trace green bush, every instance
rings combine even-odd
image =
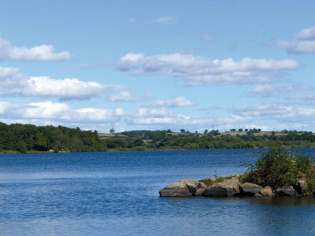
[[[241,177],[241,182],[250,182],[258,184],[262,186],[270,186],[273,188],[292,185],[293,186],[297,185],[298,180],[303,179],[307,182],[309,191],[312,192],[315,190],[315,173],[312,161],[308,158],[303,156],[297,156],[290,153],[282,148],[273,148],[260,159]]]

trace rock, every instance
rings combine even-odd
[[[306,180],[302,179],[300,179],[295,187],[295,189],[299,194],[303,194],[303,195],[307,193],[308,189],[307,183]]]
[[[240,185],[239,178],[233,177],[233,178],[225,180],[223,182],[215,184],[212,185],[207,187],[203,193],[203,196],[212,197],[231,197],[240,194]]]
[[[196,181],[195,180],[195,184],[188,184],[187,186],[194,197],[195,196],[202,196],[203,193],[207,186],[204,183]]]
[[[206,190],[206,186],[205,188],[198,188],[194,195],[197,196],[202,196],[205,190]]]
[[[276,189],[276,194],[279,196],[296,196],[297,194],[296,190],[292,187],[294,186],[284,186]]]
[[[262,188],[259,192],[255,194],[255,197],[273,197],[273,191],[271,187],[269,186],[265,186],[267,187]]]
[[[262,187],[256,184],[247,182],[240,185],[241,192],[241,195],[248,196],[253,196],[257,193],[262,189]]]
[[[194,196],[198,194],[203,194],[200,192],[204,192],[201,190],[206,188],[206,185],[200,182],[193,180],[181,180],[169,185],[161,190],[160,189],[159,195],[160,193],[160,197],[189,197]]]

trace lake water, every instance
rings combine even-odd
[[[190,178],[199,179],[207,176],[237,174],[242,172],[261,154],[262,150],[219,150],[209,151],[196,151],[135,152],[123,153],[83,153],[61,154],[7,155],[0,155],[0,235],[44,236],[55,235],[75,236],[100,235],[148,235],[152,236],[165,235],[199,235],[315,235],[315,201],[311,199],[300,200],[292,199],[284,199],[271,201],[251,199],[215,199],[205,198],[183,199],[159,198],[158,191],[167,184],[183,178]],[[315,150],[303,150],[314,157]]]

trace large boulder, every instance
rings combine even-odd
[[[261,186],[253,183],[245,182],[247,183],[244,183],[240,185],[241,195],[248,196],[254,196],[255,194],[260,192],[262,188]]]
[[[294,188],[293,186],[282,186],[284,187],[280,187],[276,189],[276,195],[279,196],[294,196],[298,195],[298,194]]]
[[[255,194],[255,197],[269,197],[267,198],[273,197],[274,193],[273,195],[273,191],[271,187],[269,186],[265,186],[267,187],[262,188],[259,192]]]
[[[308,190],[308,186],[306,180],[302,179],[298,180],[298,181],[296,186],[294,186],[296,191],[300,194],[304,195],[306,194]]]
[[[212,197],[231,197],[240,194],[240,183],[239,178],[235,177],[232,177],[234,178],[224,180],[223,182],[214,184],[210,186],[207,187],[203,193],[203,196]]]
[[[159,191],[160,197],[189,197],[197,195],[202,195],[203,191],[206,187],[206,185],[200,182],[194,180],[184,179],[186,180],[181,180],[171,184]]]

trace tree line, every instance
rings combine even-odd
[[[230,148],[257,148],[277,146],[300,147],[315,147],[315,135],[311,132],[286,131],[278,132],[272,132],[268,135],[263,135],[259,129],[243,130],[232,130],[231,132],[241,131],[242,135],[221,133],[217,130],[206,130],[203,132],[191,132],[184,130],[180,130],[180,132],[174,132],[170,130],[161,130],[151,131],[145,130],[129,131],[116,133],[112,129],[109,135],[101,135],[96,131],[85,131],[78,128],[69,128],[61,126],[38,126],[26,124],[9,124],[0,123],[0,152],[19,152],[23,153],[28,152],[83,152],[125,150],[145,150],[188,149],[207,149]]]
[[[49,151],[56,152],[72,152],[95,151],[101,151],[105,150],[103,142],[100,140],[96,131],[83,131],[78,128],[74,129],[60,126],[56,127],[52,126],[42,126],[15,124],[8,125],[0,122],[0,151],[4,152],[11,151],[23,152],[40,151],[45,152]]]

